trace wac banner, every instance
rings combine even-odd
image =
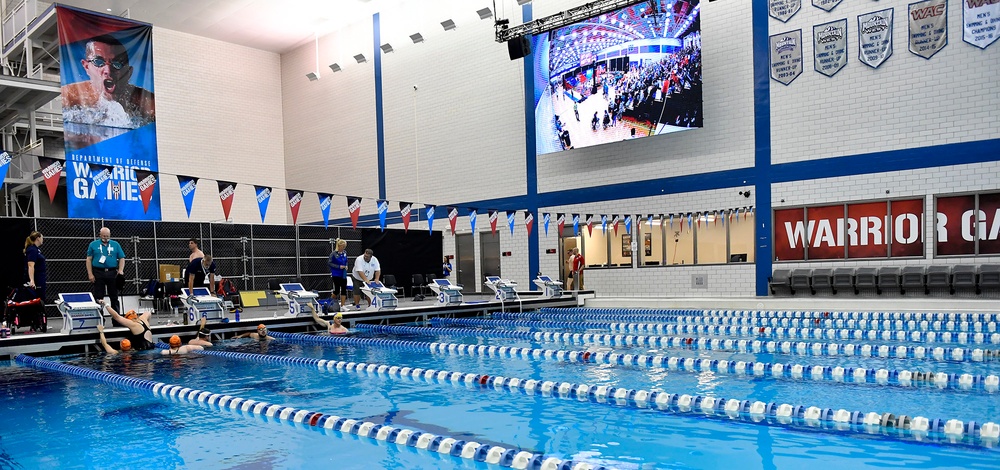
[[[963,41],[985,50],[1000,37],[1000,0],[963,0],[963,22],[964,26]]]
[[[947,5],[946,0],[926,0],[909,5],[908,15],[909,27],[909,51],[928,60],[947,45]]]
[[[789,85],[793,81],[802,73],[802,30],[795,30],[770,36],[770,68],[771,78],[785,85]]]
[[[884,10],[878,11],[858,16],[859,58],[861,62],[876,69],[892,55],[893,8]]]
[[[152,185],[151,193],[143,194],[136,171],[158,172],[158,161],[156,143],[152,45],[152,25],[59,5],[56,9],[61,64],[60,71],[69,217],[141,220],[161,220],[159,185]],[[94,186],[89,164],[113,166],[108,183],[99,189]]]

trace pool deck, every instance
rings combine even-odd
[[[449,306],[438,306],[431,297],[417,303],[408,298],[400,299],[396,310],[375,311],[364,309],[343,312],[343,323],[349,327],[358,322],[381,324],[407,323],[425,321],[432,317],[462,317],[481,316],[488,313],[501,311],[501,304],[488,295],[469,294],[465,296],[465,304]],[[77,334],[59,334],[63,324],[62,318],[48,318],[48,333],[28,333],[28,329],[22,328],[13,336],[0,340],[0,359],[12,358],[21,353],[43,356],[102,351],[97,331]],[[271,330],[287,332],[318,332],[318,327],[309,315],[294,317],[286,315],[287,309],[285,303],[275,307],[257,307],[247,308],[242,311],[238,322],[234,320],[234,314],[228,314],[228,323],[209,323],[213,340],[230,338],[236,334],[251,331],[259,324],[264,323]],[[584,298],[593,298],[593,291],[568,291],[561,299],[541,299],[536,292],[523,292],[521,304],[508,302],[504,306],[506,311],[517,309],[532,310],[544,307],[565,307],[581,305]],[[180,335],[185,342],[196,334],[197,324],[183,325],[183,316],[160,312],[153,315],[150,324],[154,339],[163,341],[171,335]],[[115,345],[126,336],[127,329],[112,324],[111,318],[106,315],[105,334],[109,343]],[[333,315],[321,315],[325,319],[331,319]]]

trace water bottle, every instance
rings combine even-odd
[[[241,313],[240,309],[236,309],[235,312],[235,321],[238,322],[240,321],[240,313]]]

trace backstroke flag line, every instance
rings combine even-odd
[[[235,189],[238,183],[222,181],[218,181],[219,194],[224,212],[225,220],[229,221],[229,215],[235,195]]]
[[[324,222],[324,226],[327,230],[329,227],[329,222],[330,210],[332,202],[332,195],[327,193],[318,193],[319,203],[322,215]]]
[[[142,201],[144,210],[148,210],[153,194],[156,190],[157,177],[157,173],[145,170],[136,169],[135,172],[138,182],[141,202]]]
[[[5,178],[11,163],[12,159],[11,155],[6,151],[0,149],[0,188],[2,188]]]
[[[386,225],[386,220],[388,208],[388,202],[385,200],[377,200],[377,209],[379,218],[380,226],[380,230],[384,232]]]
[[[297,222],[297,218],[303,197],[303,191],[291,190],[287,190],[289,206],[292,215],[293,221],[294,226]]]
[[[38,157],[39,167],[41,171],[47,190],[50,199],[50,203],[53,202],[56,193],[63,168],[63,161],[46,157]]]
[[[360,211],[362,198],[359,197],[347,196],[347,205],[350,215],[352,223],[352,228],[357,228],[357,224]]]
[[[259,209],[262,223],[264,222],[269,203],[271,196],[272,190],[270,187],[262,186],[255,186],[256,199]]]
[[[410,222],[410,218],[412,206],[412,204],[407,202],[400,202],[399,205],[402,220],[404,228],[404,232],[408,232],[408,227]]]
[[[178,175],[177,177],[180,187],[180,192],[185,205],[188,218],[190,218],[195,191],[197,186],[198,178]]]

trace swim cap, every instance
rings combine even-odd
[[[178,348],[180,347],[182,343],[180,337],[177,335],[172,335],[169,340],[169,344],[171,348]]]
[[[334,315],[334,319],[341,319],[343,318],[343,314],[338,312]]]
[[[127,351],[131,349],[131,344],[130,340],[126,339],[122,339],[120,343],[121,350],[123,351]]]
[[[137,314],[134,310],[130,310],[125,314],[125,318],[129,319],[130,320],[134,320],[138,318]]]
[[[202,328],[199,330],[199,334],[203,336],[209,336],[211,332],[208,328]]]
[[[265,329],[266,331],[267,328],[265,324],[259,324],[257,327],[258,330],[263,329]]]

